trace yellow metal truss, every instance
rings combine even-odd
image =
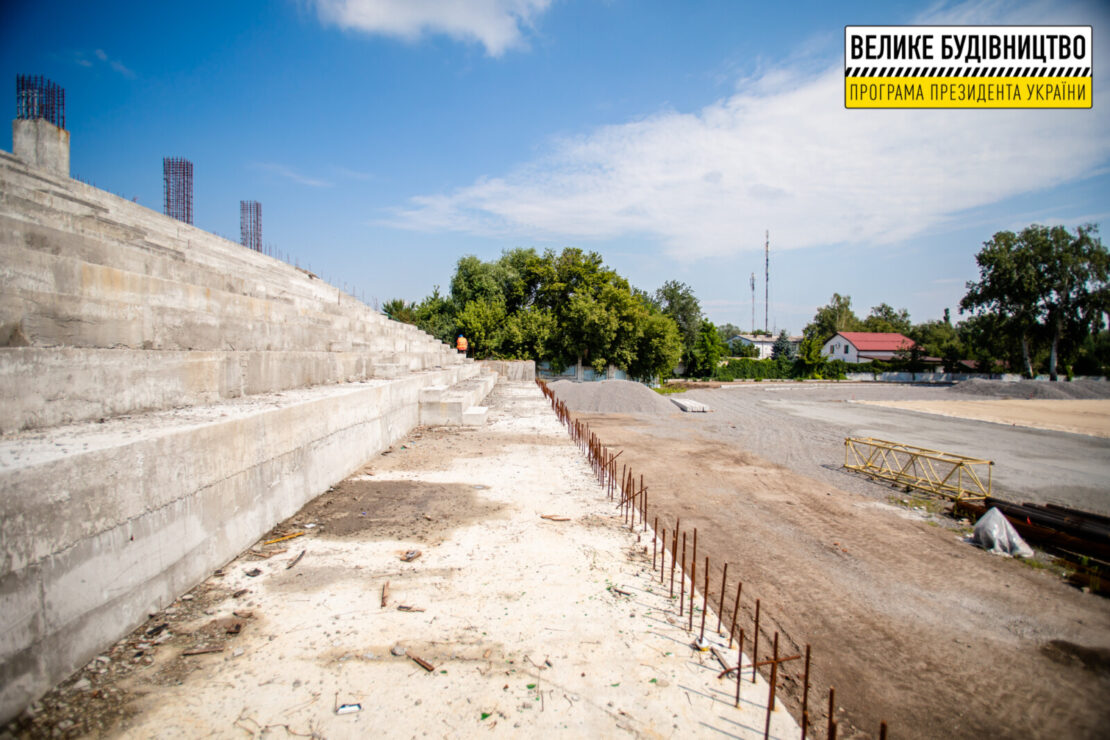
[[[981,500],[991,495],[991,473],[993,462],[957,454],[942,452],[875,438],[849,438],[845,439],[846,453],[844,467],[883,480],[935,494],[956,501]]]

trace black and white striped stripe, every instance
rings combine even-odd
[[[892,67],[850,67],[845,70],[845,77],[1090,77],[1092,67],[1046,67],[1042,68],[990,67]]]

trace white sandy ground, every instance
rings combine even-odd
[[[935,415],[978,420],[1001,424],[1075,433],[1106,438],[1110,438],[1110,400],[1089,399],[1081,400],[1029,399],[1000,399],[996,400],[963,400],[857,401],[857,403],[897,408]]]
[[[250,589],[249,595],[216,603],[202,622],[247,609],[254,614],[222,653],[186,657],[162,648],[153,665],[124,679],[140,711],[112,732],[126,738],[283,737],[293,733],[329,738],[442,736],[685,737],[763,737],[767,687],[762,678],[752,685],[748,668],[740,708],[733,707],[734,680],[716,678],[720,668],[710,653],[696,651],[673,602],[651,571],[651,539],[630,533],[534,383],[501,383],[494,392],[489,426],[468,436],[468,454],[425,469],[379,471],[373,478],[486,486],[476,494],[504,506],[498,517],[459,527],[439,545],[313,535],[298,539],[286,555],[260,561],[244,555],[226,566],[221,587]],[[152,686],[151,675],[174,661],[193,661],[200,669],[184,672],[179,685]],[[794,739],[801,732],[780,702],[772,715],[771,736]],[[432,673],[389,651],[397,644],[435,665]],[[361,711],[337,716],[335,704],[361,703]],[[410,548],[424,551],[421,558],[405,564],[397,556]],[[387,608],[380,607],[382,584],[389,580],[391,596]],[[714,634],[731,664],[737,652]],[[293,569],[284,567],[303,548],[308,552]],[[543,513],[570,517],[566,523],[543,520]],[[398,603],[424,608],[424,612],[398,612]],[[264,572],[255,579],[244,574],[255,566]],[[631,593],[625,597],[608,589],[611,585]],[[707,633],[717,624],[711,611]]]

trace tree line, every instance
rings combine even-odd
[[[384,304],[383,311],[393,319],[414,324],[442,341],[451,342],[459,335],[465,336],[476,358],[530,359],[549,363],[556,372],[579,363],[602,373],[610,364],[627,372],[632,377],[646,380],[667,374],[680,361],[683,346],[678,323],[661,309],[655,295],[633,288],[625,279],[604,264],[599,254],[575,248],[539,253],[533,249],[519,248],[505,251],[498,260],[485,262],[472,255],[459,259],[447,297],[440,294],[438,285],[430,296],[415,304],[396,299]]]
[[[980,279],[968,282],[958,311],[967,317],[955,323],[947,308],[942,319],[913,324],[907,310],[880,303],[861,319],[853,310],[850,296],[835,293],[806,326],[798,346],[780,331],[770,360],[755,360],[756,347],[734,340],[742,331],[732,324],[715,325],[706,318],[690,286],[670,280],[652,293],[632,286],[592,252],[567,247],[560,252],[519,248],[505,251],[498,260],[485,262],[468,255],[459,260],[446,297],[438,289],[417,304],[394,299],[382,307],[391,318],[411,323],[447,343],[466,335],[476,358],[535,359],[558,371],[580,363],[602,373],[610,364],[641,380],[672,376],[680,366],[688,376],[720,379],[841,377],[848,368],[841,360],[829,360],[820,354],[824,343],[839,331],[898,332],[914,340],[915,348],[887,363],[872,363],[869,369],[924,370],[926,358],[938,358],[948,371],[1021,372],[1030,377],[1045,369],[1054,380],[1062,367],[1066,374],[1104,375],[1110,367],[1110,338],[1105,319],[1110,307],[1110,256],[1098,238],[1096,225],[1085,225],[1073,233],[1062,227],[1031,226],[1019,232],[999,231],[976,255]]]

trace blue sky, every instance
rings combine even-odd
[[[651,291],[670,278],[690,284],[715,323],[751,324],[750,273],[757,273],[757,325],[763,326],[763,232],[771,232],[770,324],[796,333],[835,292],[850,295],[860,316],[882,301],[908,309],[917,322],[956,308],[966,281],[977,277],[973,254],[995,231],[1039,223],[1098,222],[1110,230],[1110,123],[1099,73],[1106,51],[1107,6],[1096,2],[833,3],[661,2],[646,0],[304,0],[223,3],[15,2],[0,7],[0,79],[43,73],[65,87],[73,175],[160,211],[162,156],[186,156],[195,166],[195,223],[237,240],[240,198],[263,202],[263,241],[368,300],[417,299],[446,284],[460,255],[494,259],[506,248],[577,246],[597,251],[634,285]],[[1081,111],[844,111],[841,73],[844,25],[1057,23],[1094,26],[1095,108]]]

